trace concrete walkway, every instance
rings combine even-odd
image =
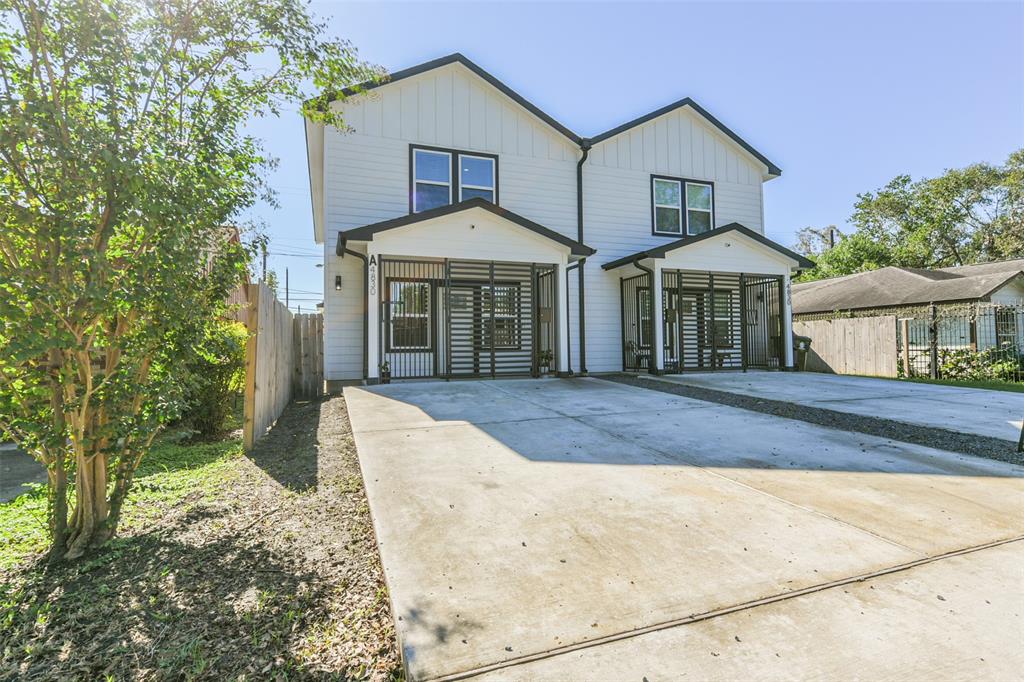
[[[45,483],[47,479],[46,469],[31,456],[21,451],[13,443],[0,443],[0,503],[7,502],[28,491],[24,484],[31,483]]]
[[[1024,393],[989,390],[861,377],[845,376],[806,372],[775,372],[751,371],[746,373],[729,371],[662,376],[658,379],[687,385],[824,408],[861,415],[881,418],[1016,441],[1019,437],[1024,411]]]
[[[514,679],[640,679],[648,670],[660,679],[757,676],[838,678],[878,669],[895,654],[908,678],[953,669],[995,679],[1024,666],[1019,644],[1024,601],[1019,570],[1024,522],[1024,469],[592,379],[421,383],[345,389],[401,645],[412,680],[483,674]],[[873,668],[850,668],[854,661],[872,661]],[[867,590],[881,590],[876,601],[866,600]],[[970,665],[983,656],[988,666]]]

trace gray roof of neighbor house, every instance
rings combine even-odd
[[[872,271],[829,279],[797,284],[792,287],[793,310],[794,314],[949,302],[983,300],[1018,276],[1024,276],[1024,259],[1018,259],[972,265],[934,269],[904,268],[891,266]]]

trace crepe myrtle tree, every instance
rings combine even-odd
[[[335,88],[377,77],[345,42],[330,38],[299,0],[0,0],[0,438],[12,438],[47,466],[50,498],[51,560],[74,559],[112,538],[137,466],[161,427],[180,410],[181,365],[205,327],[223,311],[225,296],[241,280],[247,258],[237,240],[225,239],[223,227],[260,198],[273,199],[264,178],[272,162],[244,127],[253,116],[276,114],[291,104],[316,121],[340,127],[344,124],[328,104]]]

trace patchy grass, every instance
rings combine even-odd
[[[389,680],[401,677],[393,623],[343,398],[291,406],[252,455],[243,456],[237,437],[214,443],[188,444],[169,435],[144,459],[117,538],[97,553],[75,564],[48,569],[38,560],[45,547],[45,491],[38,489],[0,507],[0,679],[134,679],[155,680],[358,679]]]

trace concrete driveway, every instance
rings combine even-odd
[[[1024,468],[997,463],[592,379],[414,383],[345,390],[403,653],[412,679],[459,678],[481,674],[502,679],[673,679],[678,678],[956,676],[1016,679],[1024,669],[1020,645],[1024,607]]]
[[[1024,411],[1024,393],[988,390],[864,377],[845,376],[806,372],[713,372],[663,376],[659,379],[687,385],[818,407],[865,416],[869,416],[999,438],[1016,442],[1019,438]]]

